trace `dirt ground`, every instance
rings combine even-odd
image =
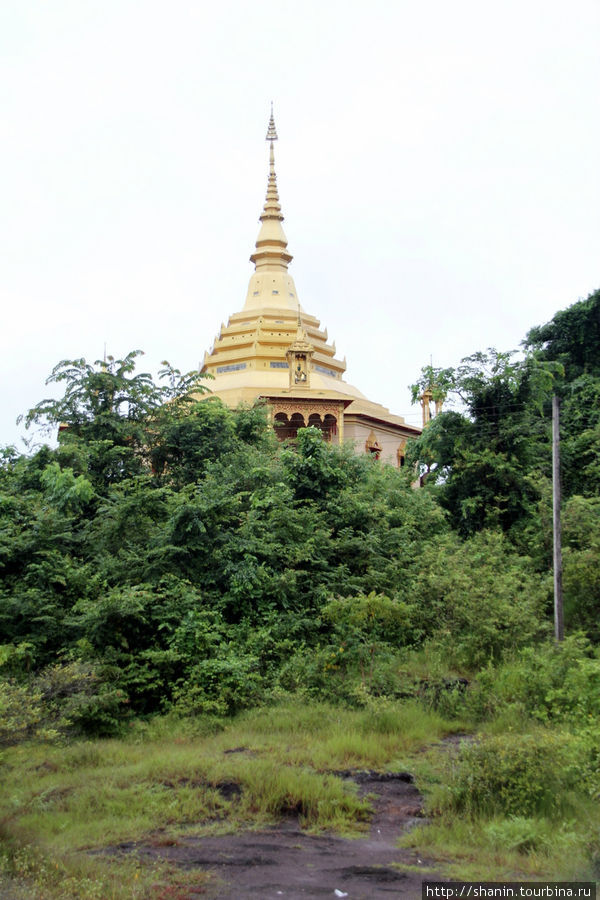
[[[338,772],[333,774],[358,782],[360,795],[370,794],[374,810],[369,834],[357,839],[346,839],[329,835],[312,836],[302,831],[294,818],[288,818],[272,829],[221,836],[179,838],[171,843],[166,834],[146,842],[130,842],[110,848],[108,852],[135,853],[142,861],[165,860],[184,871],[200,868],[213,874],[215,878],[212,888],[203,890],[203,896],[223,900],[246,898],[266,900],[346,897],[350,900],[386,900],[393,897],[421,898],[421,880],[445,880],[412,851],[396,848],[396,839],[422,819],[422,799],[408,773],[387,774]],[[197,899],[200,893],[191,888],[189,894],[178,893],[177,898]],[[415,866],[416,871],[401,869],[392,864]]]

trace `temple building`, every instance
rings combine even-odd
[[[407,424],[402,417],[391,414],[388,409],[367,399],[359,390],[344,380],[346,362],[337,357],[335,343],[329,343],[327,331],[322,329],[318,319],[305,311],[299,300],[294,281],[287,269],[293,258],[288,251],[275,173],[274,146],[277,136],[272,112],[266,137],[270,145],[270,163],[266,199],[260,219],[261,225],[254,252],[250,258],[255,267],[242,310],[230,316],[227,325],[223,324],[211,350],[206,353],[201,370],[215,377],[207,384],[212,394],[231,407],[261,399],[268,403],[275,432],[281,440],[294,438],[299,428],[316,425],[327,441],[352,443],[358,452],[370,453],[393,465],[403,465],[406,440],[419,434],[420,429]]]

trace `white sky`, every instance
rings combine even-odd
[[[147,352],[142,367],[155,372],[164,357],[184,370],[196,367],[224,320],[243,305],[267,179],[268,145],[264,142],[271,98],[280,139],[275,149],[278,180],[297,291],[306,311],[319,317],[348,363],[346,378],[370,397],[417,423],[420,410],[410,406],[407,386],[427,363],[455,366],[463,356],[486,347],[515,348],[529,329],[600,286],[600,0],[454,0],[369,0],[278,0],[273,3],[130,0],[3,0],[0,9],[0,327],[0,443],[20,442],[15,417],[49,394],[45,379],[60,358],[101,358],[105,342],[113,357],[139,347]]]

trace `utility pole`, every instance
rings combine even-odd
[[[552,474],[553,496],[553,558],[554,580],[554,612],[555,640],[560,643],[564,638],[563,609],[562,576],[561,517],[560,453],[559,442],[559,397],[554,393],[552,400]]]

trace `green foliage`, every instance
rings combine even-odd
[[[141,474],[148,464],[154,444],[152,433],[156,434],[155,418],[160,416],[166,404],[170,404],[174,416],[181,415],[194,396],[207,391],[199,374],[194,372],[183,374],[166,363],[159,376],[169,382],[165,385],[156,384],[149,373],[135,373],[136,362],[142,351],[133,351],[120,361],[112,357],[90,364],[84,359],[62,361],[54,369],[46,383],[65,384],[63,398],[42,400],[24,416],[27,429],[35,424],[47,432],[60,426],[60,438],[67,455],[86,467],[86,475],[98,491],[125,478]]]
[[[160,377],[169,381],[167,386],[157,386],[149,373],[135,373],[136,359],[143,354],[139,350],[130,352],[123,360],[116,360],[110,356],[93,364],[87,363],[85,359],[65,360],[58,363],[46,383],[65,383],[63,398],[43,400],[27,413],[24,420],[28,427],[35,423],[47,427],[60,425],[67,426],[70,431],[92,439],[107,429],[118,429],[118,423],[123,429],[123,433],[133,437],[136,433],[132,426],[136,423],[143,424],[167,402],[189,401],[192,395],[206,391],[197,372],[191,372],[184,375],[165,361]]]
[[[79,734],[96,735],[107,735],[116,733],[120,728],[124,717],[128,714],[126,695],[103,677],[97,666],[77,659],[72,662],[52,665],[41,671],[33,681],[34,690],[39,693],[43,702],[44,717],[48,722],[52,723],[57,731]]]
[[[334,640],[326,650],[323,662],[323,672],[346,674],[354,668],[360,671],[361,685],[376,693],[394,693],[394,675],[387,671],[387,664],[394,659],[394,650],[415,640],[414,611],[406,602],[372,592],[367,595],[332,599],[322,610],[323,619],[331,624]],[[349,696],[357,697],[356,692],[351,688]],[[320,687],[323,694],[325,685]]]
[[[532,647],[525,647],[501,665],[488,667],[480,672],[466,699],[468,708],[480,722],[499,716],[514,727],[524,720],[531,719],[547,724],[580,728],[591,727],[600,717],[600,659],[583,635],[570,635],[559,645],[550,642]]]
[[[589,792],[597,790],[597,772],[590,745],[582,738],[566,732],[539,732],[532,734],[514,734],[487,737],[471,745],[462,747],[455,771],[451,779],[446,802],[449,808],[474,814],[521,816],[544,814],[558,817],[579,812],[578,802],[582,802]],[[597,758],[597,745],[594,749]]]
[[[293,487],[296,501],[311,500],[323,503],[334,492],[340,491],[347,484],[352,471],[356,469],[353,458],[347,453],[333,451],[323,440],[319,428],[312,427],[299,430],[296,446],[283,452],[284,468]]]
[[[422,368],[420,377],[416,383],[410,386],[412,403],[416,403],[425,392],[429,392],[431,399],[435,402],[442,402],[446,399],[448,392],[454,388],[456,374],[454,369],[450,368],[446,369],[437,368],[430,365]]]
[[[567,497],[576,493],[588,497],[598,496],[600,492],[600,376],[584,374],[577,379],[562,386],[560,418],[561,426],[561,476],[563,491]]]
[[[551,321],[546,324],[531,329],[526,338],[527,346],[537,351],[542,359],[560,362],[564,367],[567,380],[572,381],[584,373],[600,375],[600,289],[564,310],[557,312]]]
[[[558,827],[556,822],[541,818],[529,818],[522,816],[512,816],[502,819],[494,819],[484,826],[484,833],[492,849],[515,851],[521,854],[541,853],[546,856],[561,850],[568,853],[581,848],[583,843],[582,836],[575,831],[572,822],[561,823]]]
[[[333,624],[336,632],[346,643],[359,646],[385,642],[398,646],[411,642],[412,635],[409,631],[413,612],[406,602],[372,592],[367,595],[333,599],[323,608],[322,616]]]
[[[115,733],[119,728],[124,716],[125,695],[102,678],[96,666],[78,660],[68,663],[56,664],[42,670],[34,676],[20,681],[13,678],[0,679],[0,745],[16,744],[34,738],[51,741],[67,734],[91,734],[98,735]]]
[[[183,684],[179,685],[174,691],[175,711],[182,716],[202,714],[229,715],[255,704],[260,700],[262,681],[258,672],[258,660],[252,657],[241,655],[238,649],[230,647],[221,657],[204,660],[192,668]]]
[[[548,572],[552,564],[552,539],[550,447],[550,396],[557,391],[562,395],[561,428],[561,469],[566,498],[578,493],[593,502],[600,487],[600,385],[596,355],[583,346],[588,327],[594,343],[599,295],[560,314],[529,343],[530,356],[515,362],[513,355],[490,351],[466,358],[450,379],[449,397],[459,399],[465,412],[448,411],[438,415],[409,450],[408,457],[426,471],[426,487],[448,511],[452,528],[466,538],[486,529],[501,529],[521,557],[529,557],[528,571]],[[584,545],[569,546],[568,528],[577,513],[590,520],[580,500],[573,507],[568,499],[564,516],[567,529],[565,557],[565,611],[568,628],[584,627],[595,639],[598,634],[597,524],[594,517]],[[544,605],[544,585],[533,585],[533,592],[523,583],[524,604],[518,603],[526,618],[532,612],[540,621]],[[490,643],[476,621],[474,646],[482,638],[476,657],[469,653],[471,664],[482,665],[486,645]],[[517,646],[535,637],[529,621],[521,640],[516,617],[513,626]],[[473,617],[451,624],[451,633],[459,633],[462,644]],[[499,626],[494,605],[482,601],[482,617]],[[503,584],[489,584],[489,597],[503,594]]]
[[[448,410],[439,414],[408,449],[407,460],[426,468],[428,484],[437,484],[436,491],[442,504],[449,512],[453,526],[465,537],[485,528],[499,527],[507,532],[534,513],[536,494],[530,474],[550,461],[549,426],[543,415],[545,402],[549,398],[557,365],[539,361],[532,356],[520,361],[513,361],[514,353],[502,353],[490,348],[486,353],[477,353],[464,359],[457,370],[444,370],[445,391],[464,407],[464,414]]]
[[[512,552],[507,540],[499,532],[482,532],[464,543],[451,534],[428,547],[422,556],[420,570],[415,580],[415,592],[419,599],[419,620],[424,631],[435,647],[442,647],[459,668],[475,669],[484,665],[491,659],[499,659],[508,651],[531,642],[544,630],[541,614],[547,595],[547,590],[543,580],[533,571],[529,561]]]
[[[575,496],[570,498],[564,506],[562,518],[563,528],[563,581],[565,604],[565,621],[568,629],[581,628],[597,643],[600,639],[600,497],[587,498]]]
[[[525,344],[530,355],[516,362],[511,354],[492,350],[467,357],[456,370],[439,370],[444,396],[460,402],[464,412],[446,411],[437,416],[408,450],[407,459],[418,464],[444,507],[448,510],[453,527],[466,536],[484,528],[500,527],[543,565],[547,564],[546,540],[537,508],[545,479],[550,478],[550,399],[553,392],[561,396],[561,466],[564,495],[597,496],[600,489],[600,350],[598,338],[600,317],[600,291],[589,297],[560,312],[548,324],[531,330]],[[423,380],[414,387],[414,400],[428,381],[435,380],[437,370],[424,370]]]
[[[47,498],[59,511],[78,511],[89,503],[94,496],[94,490],[92,484],[82,475],[75,477],[72,469],[67,467],[62,469],[57,461],[48,464],[42,473],[40,479]]]
[[[235,415],[215,397],[209,401],[192,403],[180,413],[176,413],[172,406],[162,407],[156,417],[156,431],[150,453],[150,459],[154,473],[176,489],[196,482],[205,476],[209,462],[222,459],[240,449],[240,445],[255,446],[268,451],[270,442],[267,436],[272,437],[267,429],[267,414],[265,406],[239,409]]]
[[[58,733],[50,731],[44,727],[42,705],[41,707],[42,695],[38,692],[34,692],[26,686],[11,680],[1,679],[0,684],[0,747],[24,741],[33,737],[54,739]]]
[[[34,658],[33,656],[34,646],[27,642],[22,642],[17,645],[12,644],[0,645],[0,675],[7,677],[19,677],[30,671]]]

